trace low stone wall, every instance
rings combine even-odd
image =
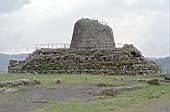
[[[4,87],[13,86],[18,86],[25,85],[29,86],[39,84],[41,84],[41,81],[37,80],[33,80],[23,79],[19,79],[21,80],[11,81],[0,82],[0,87]]]

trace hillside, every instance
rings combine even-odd
[[[10,59],[20,60],[24,60],[28,55],[29,54],[16,54],[12,55],[0,53],[0,71],[6,71],[8,66],[8,63]]]
[[[170,71],[170,56],[168,56],[168,57],[156,59],[152,60],[154,61],[158,64],[162,66],[163,70]]]

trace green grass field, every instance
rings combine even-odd
[[[98,83],[103,82],[108,82],[114,80],[148,80],[157,78],[158,79],[163,79],[164,77],[164,76],[160,74],[145,76],[140,75],[136,76],[128,76],[112,75],[87,75],[83,74],[81,75],[59,74],[43,75],[26,74],[0,74],[0,81],[10,81],[20,79],[35,79],[40,80],[44,83],[49,83],[50,81],[54,81],[58,79],[62,79],[65,83],[70,83],[87,82],[94,82]]]
[[[60,102],[54,102],[52,101],[47,103],[44,107],[37,110],[37,112],[118,112],[121,110],[127,110],[126,112],[128,112],[128,109],[134,108],[137,107],[141,107],[141,109],[149,103],[157,102],[162,101],[167,98],[165,98],[165,96],[170,94],[170,83],[162,83],[159,85],[150,85],[144,88],[140,89],[133,90],[121,93],[108,99],[100,99],[89,101],[85,101],[71,100]],[[93,83],[106,83],[115,80],[141,80],[160,79],[164,79],[164,76],[160,74],[155,75],[143,76],[129,76],[109,75],[69,75],[65,74],[55,75],[56,74],[50,75],[44,75],[24,74],[1,74],[0,77],[0,81],[9,81],[19,79],[37,79],[42,81],[43,82],[41,86],[47,86],[52,82],[58,79],[60,79],[66,83],[78,83],[82,82]],[[142,110],[138,111],[142,112]]]

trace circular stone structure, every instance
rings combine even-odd
[[[97,20],[92,20],[87,18],[83,18],[79,20],[75,23],[75,24],[71,42],[70,49],[77,50],[111,50],[115,48],[115,44],[114,39],[112,28],[107,25],[108,24],[103,24],[101,23]]]

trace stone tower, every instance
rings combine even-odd
[[[115,44],[114,39],[112,28],[110,27],[106,24],[101,23],[97,20],[92,20],[87,18],[83,18],[79,20],[75,23],[75,24],[73,33],[72,38],[70,49],[77,50],[107,50],[111,50],[115,48]]]

